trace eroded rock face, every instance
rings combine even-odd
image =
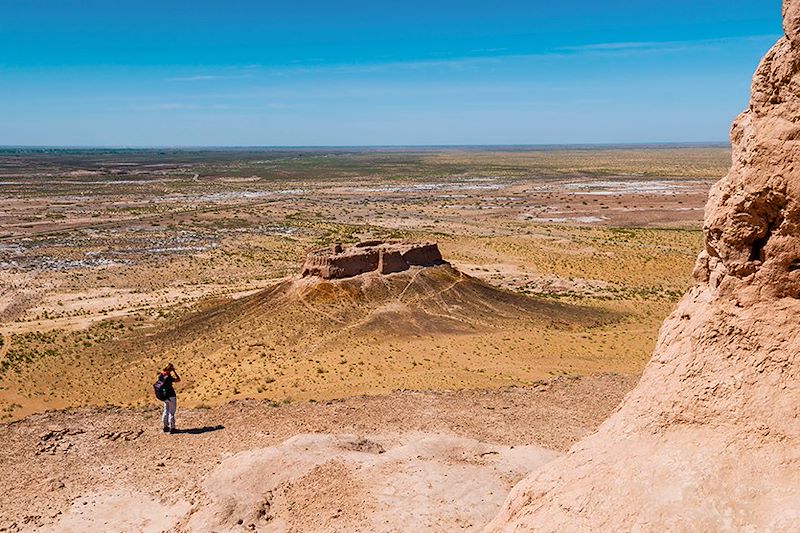
[[[663,324],[656,348],[639,384],[596,433],[575,446],[565,457],[549,464],[516,487],[490,529],[527,531],[602,530],[792,530],[800,520],[800,318],[800,0],[787,0],[783,6],[785,36],[767,53],[754,75],[749,109],[736,119],[731,130],[733,158],[731,171],[711,191],[705,218],[705,250],[700,254],[694,274],[698,283]]]
[[[732,127],[733,165],[727,177],[719,182],[712,190],[706,210],[706,250],[700,257],[696,276],[701,283],[708,283],[722,294],[731,297],[735,292],[741,300],[756,301],[765,297],[800,296],[800,210],[798,203],[800,192],[800,6],[795,0],[784,3],[786,37],[780,40],[764,57],[753,78],[749,109],[738,117]]]
[[[396,241],[368,241],[351,246],[335,245],[310,252],[307,257],[302,270],[302,276],[316,276],[326,279],[342,279],[374,271],[386,274],[404,271],[413,266],[431,266],[445,264],[436,243],[412,243]]]

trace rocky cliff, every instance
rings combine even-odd
[[[567,455],[536,472],[517,486],[489,529],[507,531],[714,530],[794,530],[800,522],[800,312],[800,8],[800,0],[786,0],[783,6],[785,34],[764,57],[754,76],[749,108],[735,120],[731,132],[733,158],[731,172],[713,188],[705,211],[705,250],[700,254],[695,271],[697,283],[663,325],[655,351],[638,385],[596,433],[573,447]]]
[[[395,241],[368,241],[349,246],[339,244],[314,250],[308,254],[302,269],[302,277],[316,276],[326,279],[343,279],[374,271],[386,274],[404,271],[413,266],[425,267],[445,264],[437,245],[433,243],[414,243]]]

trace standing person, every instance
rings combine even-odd
[[[162,422],[163,432],[175,433],[175,415],[177,403],[175,390],[173,384],[181,381],[180,377],[176,371],[172,363],[166,366],[163,372],[159,374],[158,381],[162,383],[162,393],[163,401]]]

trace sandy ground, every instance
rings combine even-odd
[[[652,349],[659,324],[691,282],[689,273],[701,243],[700,223],[708,185],[724,171],[730,156],[724,148],[676,149],[481,152],[467,151],[323,154],[213,153],[39,154],[0,158],[0,293],[0,331],[10,336],[10,348],[0,363],[0,421],[13,420],[41,410],[110,402],[122,406],[144,405],[151,374],[169,357],[186,372],[185,406],[218,405],[232,399],[325,400],[359,394],[385,394],[399,388],[440,390],[525,385],[554,376],[640,372]],[[403,339],[343,323],[344,333],[358,329],[359,335],[297,330],[310,314],[326,313],[333,323],[341,311],[310,303],[300,314],[289,305],[267,309],[256,339],[249,325],[225,332],[200,330],[195,344],[146,341],[188,315],[263,289],[297,273],[307,250],[318,245],[374,238],[400,238],[437,241],[445,258],[462,272],[518,294],[596,311],[604,320],[564,328],[518,322],[456,334],[415,326],[414,334]],[[88,399],[83,391],[110,377],[117,379],[114,393]],[[372,304],[388,320],[397,309],[380,300]],[[442,314],[458,316],[458,301]],[[469,323],[486,322],[475,315]]]
[[[387,396],[353,398],[330,403],[281,405],[245,400],[210,409],[178,410],[178,434],[161,433],[159,410],[107,408],[48,412],[0,427],[0,531],[85,531],[91,529],[122,531],[200,530],[239,531],[301,531],[408,530],[409,523],[417,530],[476,530],[493,517],[512,485],[527,472],[553,458],[598,426],[634,384],[637,378],[609,375],[577,379],[559,378],[532,388],[430,393],[397,392]]]
[[[0,423],[0,456],[0,530],[88,531],[397,530],[476,530],[492,517],[513,483],[590,432],[617,404],[649,358],[660,323],[689,284],[692,265],[702,242],[700,227],[708,186],[726,171],[731,157],[724,147],[587,150],[248,152],[11,152],[0,158]],[[516,313],[497,306],[497,298],[441,298],[452,291],[421,292],[415,303],[368,297],[327,302],[305,298],[280,303],[252,294],[296,273],[307,250],[320,245],[377,238],[438,241],[445,258],[461,271],[514,294]],[[178,435],[163,435],[150,396],[154,370],[173,357],[182,373]],[[242,321],[229,309],[249,309]]]
[[[14,367],[7,371],[0,397],[16,407],[13,414],[18,417],[39,410],[89,404],[144,405],[149,399],[148,385],[166,358],[175,364],[183,376],[182,397],[185,406],[219,405],[231,398],[256,398],[277,401],[324,401],[359,394],[385,394],[401,388],[424,390],[484,388],[531,384],[556,375],[607,372],[628,373],[637,369],[640,350],[652,335],[650,322],[636,323],[622,307],[616,312],[503,290],[463,275],[447,266],[388,275],[363,276],[334,283],[319,283],[306,279],[289,281],[247,297],[224,301],[200,311],[154,325],[108,321],[78,332],[54,331],[47,334],[11,335]],[[611,343],[611,335],[624,326],[627,330],[624,339]],[[21,359],[27,350],[36,355],[31,361]],[[85,391],[97,391],[89,398]]]

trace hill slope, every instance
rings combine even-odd
[[[42,405],[59,407],[89,403],[141,404],[150,400],[149,384],[158,368],[171,360],[182,374],[178,397],[186,405],[217,404],[235,397],[250,397],[277,400],[322,400],[364,393],[382,393],[397,389],[484,387],[536,381],[554,373],[570,344],[552,347],[546,341],[550,332],[562,332],[580,342],[580,330],[619,318],[597,310],[504,291],[461,273],[446,264],[385,275],[375,272],[344,279],[325,280],[317,277],[291,278],[245,298],[208,304],[206,308],[152,328],[114,331],[71,356],[40,358],[14,371],[9,389],[21,387],[20,403],[57,394],[56,401]],[[540,354],[531,349],[532,345],[540,347]]]

